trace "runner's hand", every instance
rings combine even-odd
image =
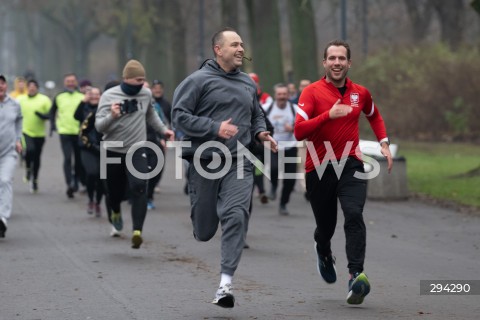
[[[338,99],[334,105],[332,107],[329,112],[329,115],[330,119],[335,119],[347,116],[348,114],[352,112],[353,108],[351,106],[343,104],[340,104],[341,99]]]
[[[269,131],[264,131],[257,134],[257,139],[263,142],[269,142],[265,145],[267,145],[267,147],[275,153],[279,152],[278,151],[278,145],[274,138],[271,136]]]
[[[219,137],[225,139],[229,139],[235,136],[238,132],[238,127],[235,125],[230,122],[232,122],[232,118],[228,118],[230,119],[221,122],[220,128],[218,134]]]

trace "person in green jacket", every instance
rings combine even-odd
[[[65,90],[59,94],[54,98],[50,114],[51,126],[50,136],[53,131],[57,131],[60,137],[62,151],[64,156],[63,168],[67,189],[66,193],[68,198],[73,198],[75,193],[78,189],[78,182],[85,184],[85,175],[81,161],[80,150],[78,140],[78,136],[80,128],[80,123],[74,118],[74,114],[80,102],[84,99],[84,95],[77,90],[78,84],[77,78],[75,74],[71,73],[64,76],[64,84]]]
[[[38,92],[39,86],[37,81],[32,79],[27,82],[27,94],[19,99],[23,118],[23,136],[25,143],[25,149],[26,173],[24,179],[26,182],[30,182],[30,191],[35,194],[38,190],[38,176],[40,165],[41,154],[45,140],[45,121],[49,119],[49,113],[51,106],[51,100],[45,95]]]

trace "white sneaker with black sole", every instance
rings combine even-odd
[[[235,299],[233,295],[232,289],[232,285],[230,284],[226,284],[223,286],[218,288],[215,299],[211,302],[214,304],[224,308],[232,308],[234,307]]]
[[[0,217],[0,238],[5,238],[5,234],[7,230],[7,222],[6,218],[2,217]]]
[[[121,237],[122,233],[121,235],[121,231],[117,230],[113,225],[112,228],[110,232],[110,236],[113,237]]]

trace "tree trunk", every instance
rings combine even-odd
[[[441,40],[449,45],[452,50],[454,50],[461,44],[463,39],[464,23],[465,19],[464,18],[464,0],[457,1],[453,1],[431,0],[434,8],[438,14],[441,27]]]
[[[427,31],[430,24],[433,11],[433,7],[431,1],[427,0],[422,6],[422,2],[415,0],[405,0],[406,9],[407,9],[408,16],[412,24],[412,38],[415,42],[419,42],[425,39],[427,35]],[[423,10],[421,8],[423,5]]]
[[[479,14],[480,14],[480,0],[473,0],[470,5],[471,5],[472,8]]]
[[[165,10],[166,16],[171,17],[170,32],[169,45],[172,70],[170,81],[175,87],[183,80],[186,75],[186,67],[187,63],[186,58],[187,53],[185,41],[186,33],[186,29],[184,20],[183,10],[175,0],[165,0]]]
[[[155,41],[151,43],[147,50],[146,68],[148,71],[147,77],[151,80],[160,80],[166,83],[171,83],[171,80],[173,77],[169,60],[169,56],[167,51],[170,49],[170,46],[165,45],[168,43],[167,38],[167,29],[165,24],[157,23],[159,24],[155,24],[153,29]]]
[[[312,4],[310,0],[305,0],[301,1],[295,0],[289,0],[290,23],[292,46],[293,70],[294,75],[293,76],[294,81],[297,82],[301,79],[310,79],[312,82],[318,78],[317,63],[316,41],[314,19]]]
[[[222,25],[226,27],[230,27],[236,29],[238,28],[238,4],[237,0],[222,0],[221,4],[222,10]]]
[[[254,69],[253,71],[259,75],[263,91],[272,92],[273,85],[283,81],[283,71],[280,41],[278,7],[276,1],[272,0],[255,1],[247,0],[246,5],[248,18],[251,29],[251,34],[252,44],[251,44]]]

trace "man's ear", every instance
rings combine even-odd
[[[215,45],[214,47],[214,51],[217,57],[218,56],[219,56],[221,52],[221,49],[219,45]]]

